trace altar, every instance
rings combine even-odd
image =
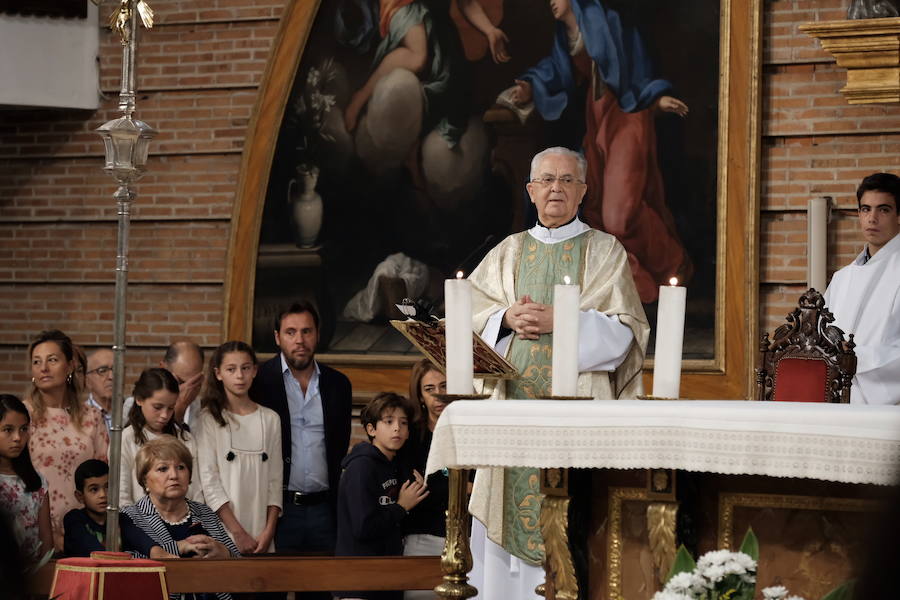
[[[436,427],[427,470],[527,466],[542,468],[543,510],[557,511],[564,525],[571,518],[580,524],[570,531],[554,532],[552,525],[543,530],[548,553],[575,551],[555,562],[548,580],[548,597],[643,600],[660,588],[678,544],[683,543],[696,554],[719,548],[735,549],[751,525],[760,540],[759,587],[780,584],[809,599],[819,597],[849,576],[863,544],[867,523],[900,474],[900,409],[890,406],[730,401],[592,401],[456,401],[445,410]],[[551,538],[559,535],[571,542],[561,546]],[[572,589],[576,571],[580,594]],[[579,495],[588,512],[577,508]]]

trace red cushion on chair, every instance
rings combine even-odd
[[[128,559],[123,557],[110,560],[90,558],[68,558],[57,561],[50,598],[58,597],[62,600],[108,600],[126,597],[130,600],[169,600],[165,576],[165,567],[162,563],[150,560]]]
[[[773,400],[778,401],[807,402],[827,402],[827,366],[824,361],[815,359],[787,358],[779,361],[776,367]]]

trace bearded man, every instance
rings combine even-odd
[[[276,528],[275,544],[277,552],[333,552],[336,538],[336,493],[341,470],[340,463],[346,454],[350,441],[352,391],[350,382],[345,375],[316,361],[315,353],[319,338],[319,317],[314,305],[298,301],[278,315],[274,323],[274,338],[281,352],[261,366],[250,392],[255,401],[276,411],[280,417],[282,428],[282,452],[284,463],[284,486],[283,513]]]

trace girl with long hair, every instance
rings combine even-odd
[[[128,425],[122,432],[120,484],[120,506],[135,504],[145,495],[145,491],[138,481],[134,467],[135,456],[142,446],[147,442],[163,435],[169,435],[181,440],[190,451],[196,462],[197,452],[196,442],[189,432],[177,424],[174,418],[175,405],[179,391],[179,385],[174,375],[164,368],[154,367],[143,371],[134,386],[132,394],[134,401],[128,416]],[[202,490],[197,477],[193,477],[187,496],[198,503],[203,501]]]
[[[99,410],[86,406],[82,394],[82,378],[77,371],[82,367],[77,350],[69,337],[59,330],[42,331],[30,344],[28,352],[30,363],[32,387],[24,403],[30,413],[31,421],[30,453],[35,466],[48,482],[54,548],[62,552],[64,535],[63,518],[71,509],[81,507],[74,495],[75,487],[73,476],[75,468],[88,459],[107,460],[109,440],[105,423]]]
[[[199,452],[200,460],[200,475],[207,504],[216,512],[242,553],[259,553],[272,551],[277,520],[281,512],[283,472],[280,417],[273,410],[259,405],[249,398],[249,390],[257,371],[257,359],[251,347],[242,341],[229,341],[218,347],[209,362],[200,418]]]
[[[0,509],[12,517],[13,528],[22,556],[26,562],[36,562],[48,551],[53,549],[47,482],[34,468],[28,448],[31,420],[27,408],[16,396],[0,393]]]

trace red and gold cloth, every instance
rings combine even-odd
[[[126,553],[96,552],[89,558],[68,558],[57,561],[50,597],[60,600],[111,600],[121,598],[132,600],[168,600],[168,593],[164,565],[156,561],[140,559],[133,559]]]

